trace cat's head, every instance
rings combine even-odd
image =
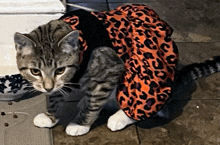
[[[35,89],[42,92],[48,93],[52,93],[60,89],[67,83],[68,83],[75,73],[79,64],[79,46],[78,41],[79,33],[77,30],[73,31],[67,24],[62,21],[57,20],[41,26],[34,30],[28,34],[24,34],[16,33],[14,36],[15,45],[17,53],[17,65],[20,72],[23,77],[30,82]]]

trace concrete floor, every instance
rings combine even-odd
[[[195,82],[191,82],[196,84],[196,89],[193,88],[193,84],[188,84],[188,88],[176,89],[176,100],[169,106],[174,106],[172,112],[175,116],[171,120],[167,120],[158,118],[150,119],[144,122],[140,122],[130,126],[121,131],[111,132],[106,126],[107,119],[111,111],[107,110],[103,111],[90,132],[84,136],[76,137],[67,136],[65,133],[65,125],[59,125],[52,129],[54,145],[98,145],[139,145],[137,144],[146,145],[220,145],[220,73],[208,77],[199,79]],[[122,4],[135,3],[140,3],[145,4],[151,7],[159,14],[161,18],[174,28],[173,38],[179,47],[180,57],[180,63],[184,65],[196,62],[201,62],[212,57],[213,56],[220,55],[220,1],[218,0],[213,1],[205,0],[198,1],[176,0],[144,0],[108,0],[108,4],[103,0],[98,2],[95,0],[86,0],[82,2],[81,0],[69,0],[69,2],[99,10],[104,10],[113,9]],[[68,10],[72,10],[76,8],[68,7]],[[185,105],[183,109],[180,108]]]

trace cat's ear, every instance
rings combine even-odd
[[[17,51],[17,53],[21,53],[23,55],[27,55],[32,53],[33,51],[33,47],[36,47],[36,43],[31,40],[31,39],[24,35],[19,33],[15,33],[14,37],[15,47]]]
[[[69,53],[73,51],[77,51],[79,48],[79,31],[77,30],[73,31],[72,31],[65,36],[58,42],[58,46],[60,47],[61,51],[66,52],[64,53]]]

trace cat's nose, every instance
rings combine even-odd
[[[48,92],[51,92],[53,90],[54,86],[54,82],[53,81],[49,79],[45,79],[45,80],[43,84],[44,89]]]
[[[44,89],[48,92],[50,92],[54,89],[52,88],[47,89],[49,88],[45,89],[47,88]]]

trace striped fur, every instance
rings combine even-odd
[[[77,31],[73,32],[68,24],[67,24],[61,20],[54,20],[45,25],[40,26],[28,34],[24,34],[16,33],[14,37],[17,53],[17,65],[20,72],[22,76],[32,84],[35,89],[41,92],[48,93],[52,93],[58,91],[63,91],[61,90],[65,85],[65,83],[68,83],[73,76],[76,71],[79,64],[79,57],[78,40],[79,34]],[[66,70],[61,74],[57,75],[57,72],[60,72],[61,69]]]
[[[181,74],[183,75],[188,74],[193,78],[191,79],[197,80],[195,79],[201,78],[207,76],[209,76],[220,71],[220,56],[216,56],[215,58],[214,56],[212,60],[206,60],[205,62],[199,63],[194,63],[186,66],[181,69],[178,73],[179,75]]]
[[[108,100],[110,95],[115,87],[119,82],[120,77],[124,70],[124,65],[122,61],[117,55],[115,51],[110,48],[106,47],[100,47],[93,51],[92,58],[89,63],[87,72],[81,80],[80,83],[85,85],[85,94],[86,94],[79,104],[80,111],[77,116],[74,122],[78,124],[89,125],[90,125],[95,121],[98,116],[99,113]],[[90,79],[86,79],[89,75]],[[89,81],[84,81],[84,80],[88,80]]]

